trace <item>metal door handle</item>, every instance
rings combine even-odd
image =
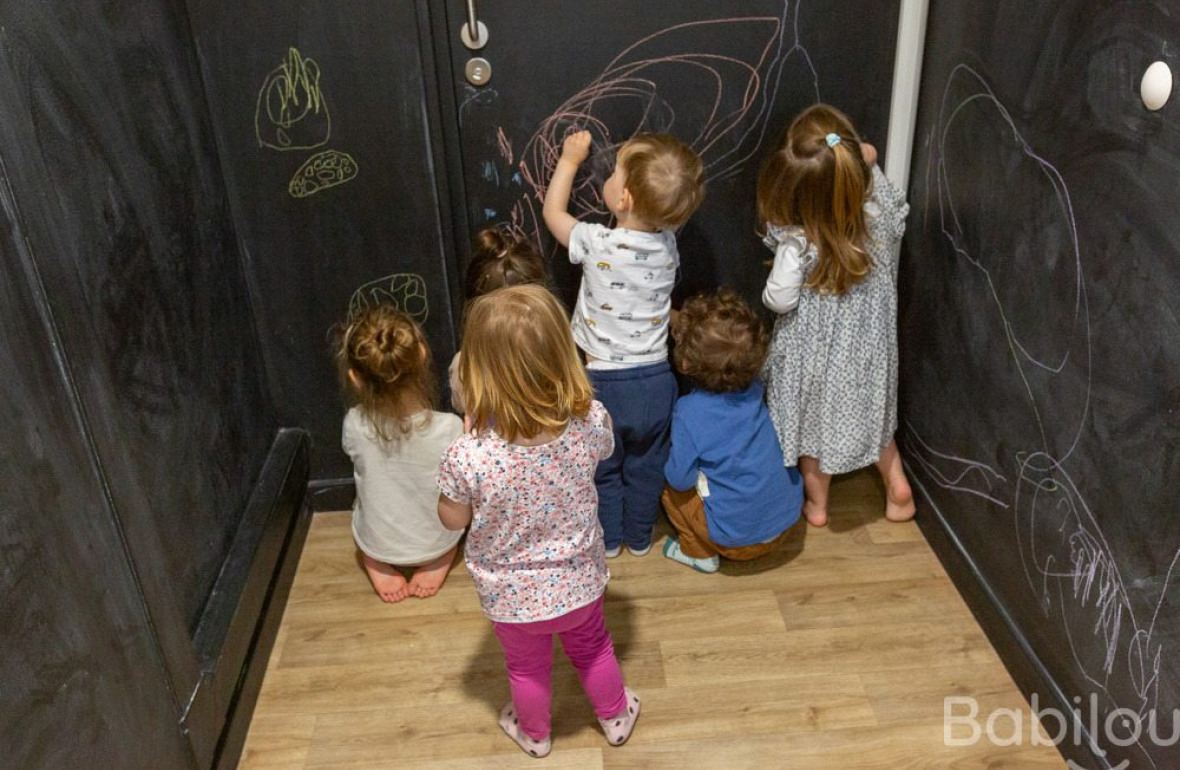
[[[486,26],[478,20],[476,0],[466,0],[466,21],[461,28],[460,37],[465,46],[472,50],[477,50],[485,46],[488,42],[489,34]]]

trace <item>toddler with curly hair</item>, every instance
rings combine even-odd
[[[692,381],[694,389],[675,403],[671,426],[671,451],[665,466],[666,487],[660,501],[678,535],[664,541],[664,556],[702,572],[717,572],[721,557],[736,560],[753,560],[773,550],[799,518],[803,500],[801,477],[795,467],[784,467],[781,448],[763,398],[764,388],[758,377],[766,355],[770,335],[759,317],[730,289],[690,298],[670,323],[674,343],[673,360],[679,372]]]

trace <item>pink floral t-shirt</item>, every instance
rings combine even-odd
[[[611,454],[614,443],[605,408],[595,400],[585,418],[571,420],[563,434],[549,443],[530,447],[508,443],[492,430],[459,436],[444,452],[437,481],[442,494],[456,502],[471,505],[473,514],[464,556],[486,616],[496,622],[521,623],[553,619],[593,602],[602,594],[609,577],[605,559],[602,530],[597,517],[597,495],[594,479],[597,463]]]

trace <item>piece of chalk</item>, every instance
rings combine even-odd
[[[1147,68],[1142,78],[1140,88],[1141,97],[1144,104],[1149,110],[1156,111],[1163,107],[1169,99],[1173,84],[1173,77],[1169,67],[1164,61],[1156,61]]]

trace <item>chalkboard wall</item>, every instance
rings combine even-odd
[[[455,349],[452,297],[454,248],[444,223],[446,195],[436,171],[443,148],[432,141],[427,125],[438,125],[430,104],[434,83],[428,33],[419,33],[428,24],[426,2],[300,0],[278,10],[271,0],[247,0],[231,3],[188,0],[227,186],[258,317],[258,332],[275,403],[282,424],[304,426],[313,436],[313,474],[317,479],[351,478],[351,465],[339,446],[343,406],[331,356],[328,331],[353,309],[375,301],[394,302],[425,325],[439,371],[444,371]]]
[[[3,619],[0,665],[0,764],[7,768],[169,768],[186,766],[186,750],[178,725],[178,706],[170,695],[161,654],[151,633],[138,587],[123,553],[115,521],[52,352],[53,345],[32,296],[36,286],[19,225],[11,216],[15,202],[9,187],[0,184],[0,200],[6,215],[0,222],[0,368],[5,372],[4,398],[0,400],[0,615]]]
[[[908,464],[933,516],[956,539],[1018,638],[1029,645],[1048,685],[1040,694],[1042,705],[1058,694],[1100,728],[1091,738],[1112,766],[1173,767],[1180,765],[1180,747],[1155,745],[1147,735],[1124,749],[1114,744],[1129,736],[1124,719],[1107,731],[1104,720],[1118,708],[1130,709],[1146,725],[1155,712],[1164,738],[1173,733],[1173,710],[1180,706],[1180,485],[1180,232],[1175,225],[1180,199],[1180,104],[1175,100],[1153,114],[1137,98],[1139,78],[1154,59],[1180,64],[1172,54],[1180,29],[1175,3],[1004,0],[996,3],[942,2],[932,4],[910,198],[912,210],[901,270],[902,434]],[[1082,753],[1067,740],[1066,755]]]
[[[212,674],[238,683],[246,650],[221,659],[222,637],[198,651],[194,638],[218,585],[217,606],[228,614],[236,609],[224,566],[232,549],[254,550],[238,527],[280,425],[270,399],[186,11],[182,1],[20,0],[0,5],[0,250],[4,296],[0,364],[5,374],[0,478],[0,571],[4,600],[0,697],[0,765],[22,767],[175,767],[209,762],[232,700],[215,703],[197,692]],[[233,642],[235,651],[251,648],[256,623],[250,621]]]
[[[480,4],[480,17],[489,29],[489,43],[477,53],[490,61],[493,76],[487,86],[473,87],[462,78],[464,65],[473,54],[457,42],[452,47],[468,219],[477,227],[505,221],[525,235],[536,238],[550,257],[557,285],[568,301],[576,290],[580,275],[544,230],[540,215],[544,191],[567,130],[586,128],[593,134],[593,152],[575,187],[572,209],[577,216],[606,222],[607,212],[600,199],[602,183],[613,168],[613,148],[638,131],[667,131],[690,143],[705,162],[707,185],[705,204],[678,235],[683,266],[673,303],[689,294],[728,283],[757,305],[771,255],[755,233],[754,190],[759,165],[796,113],[820,99],[847,111],[863,135],[884,151],[900,0],[831,3],[751,0],[637,3],[632,0],[599,0],[589,3],[541,3],[507,0]],[[447,0],[449,34],[454,38],[464,21],[465,2]]]

